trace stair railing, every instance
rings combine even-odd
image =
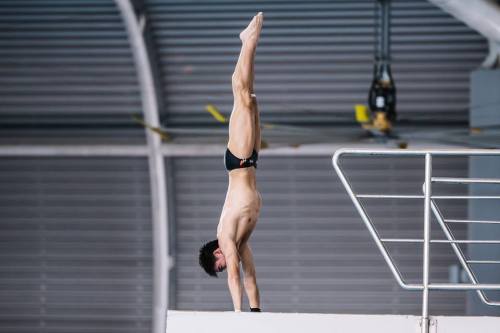
[[[482,178],[449,178],[432,176],[432,156],[500,156],[500,150],[376,150],[354,149],[340,149],[334,155],[332,161],[336,171],[349,196],[399,285],[406,290],[422,291],[422,302],[421,333],[429,333],[429,290],[476,290],[481,300],[486,304],[494,306],[500,306],[500,302],[492,301],[486,297],[484,290],[500,290],[500,283],[492,284],[483,284],[479,282],[471,266],[475,264],[487,265],[492,264],[500,264],[499,260],[471,260],[467,259],[458,244],[500,244],[500,240],[472,240],[456,239],[448,225],[452,223],[467,223],[500,224],[500,221],[462,220],[445,219],[436,202],[439,199],[500,199],[500,196],[458,195],[432,195],[432,183],[475,184],[500,184],[500,179]],[[341,157],[346,156],[422,156],[425,160],[425,172],[422,195],[382,194],[356,194],[340,165]],[[396,238],[381,238],[360,200],[365,198],[424,199],[423,239]],[[450,244],[460,263],[472,283],[431,283],[429,279],[430,263],[430,243],[446,243]],[[385,245],[389,243],[423,243],[423,267],[422,283],[418,284],[406,283]],[[447,239],[433,240],[430,236],[431,212],[433,213]]]

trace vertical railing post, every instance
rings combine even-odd
[[[432,157],[430,153],[425,153],[425,171],[424,194],[424,235],[423,250],[423,281],[422,308],[421,331],[423,333],[429,333],[429,312],[428,308],[429,294],[429,278],[430,256],[430,237],[431,201],[431,195],[432,161]]]

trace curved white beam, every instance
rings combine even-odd
[[[482,35],[488,39],[490,49],[490,53],[483,63],[482,67],[498,67],[500,59],[500,6],[493,1],[483,0],[429,0],[429,1],[466,24],[477,31]]]
[[[153,317],[152,333],[164,333],[166,329],[166,319],[168,304],[168,270],[169,266],[168,247],[167,195],[164,162],[161,150],[161,141],[158,135],[146,129],[147,140],[152,207],[153,251]],[[156,94],[151,67],[145,43],[140,26],[132,5],[129,0],[114,0],[124,21],[133,55],[140,86],[143,113],[147,123],[154,127],[160,127]]]

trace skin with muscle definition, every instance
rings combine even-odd
[[[247,294],[251,309],[260,308],[260,298],[257,284],[255,267],[251,248],[249,242],[250,237],[258,221],[262,200],[256,184],[256,168],[252,166],[232,169],[228,174],[229,183],[224,204],[217,229],[217,239],[204,245],[200,250],[200,264],[208,274],[215,276],[217,272],[227,269],[228,285],[235,311],[241,311],[243,286]],[[254,150],[258,153],[261,147],[260,120],[258,107],[253,85],[254,79],[254,59],[263,21],[263,14],[259,12],[239,35],[242,44],[240,54],[232,78],[232,87],[234,99],[234,104],[229,123],[229,132],[228,149],[237,158],[243,160],[249,159]],[[240,263],[243,273],[242,277],[240,273]]]

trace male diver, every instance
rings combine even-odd
[[[260,298],[256,278],[256,273],[249,239],[257,223],[261,206],[261,197],[256,186],[256,172],[258,155],[261,145],[259,113],[253,87],[254,77],[254,59],[263,21],[263,15],[260,11],[239,35],[242,43],[240,54],[232,78],[232,85],[234,104],[229,123],[229,138],[225,155],[225,166],[228,171],[229,183],[225,201],[217,229],[217,239],[207,243],[200,248],[199,257],[199,263],[206,273],[212,276],[217,276],[217,272],[227,269],[228,285],[234,307],[234,311],[241,312],[242,295],[242,288],[240,276],[240,261],[243,271],[243,283],[250,305],[251,312],[260,312]]]

